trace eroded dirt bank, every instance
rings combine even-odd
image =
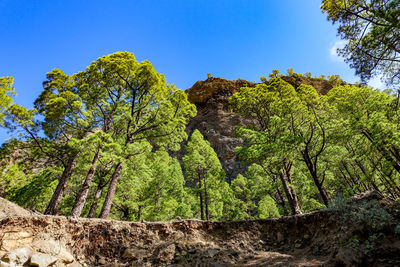
[[[320,211],[308,214],[275,219],[223,222],[207,222],[195,220],[179,220],[171,222],[144,222],[140,223],[93,219],[75,219],[66,217],[34,215],[24,216],[0,216],[0,258],[18,248],[28,247],[38,253],[45,253],[57,259],[52,266],[225,266],[400,266],[400,240],[395,230],[399,217],[399,206],[382,199],[379,204],[390,212],[394,220],[381,230],[371,249],[366,251],[372,232],[368,232],[367,225],[352,225],[340,215],[340,211]],[[50,248],[46,248],[43,244],[51,244]],[[64,255],[69,253],[72,258]],[[63,255],[57,255],[61,250]]]

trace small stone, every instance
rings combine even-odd
[[[104,257],[101,256],[98,261],[99,264],[104,265],[107,263]]]
[[[213,257],[219,253],[219,250],[217,249],[211,249],[207,250],[208,255],[211,257]]]
[[[186,249],[182,249],[181,247],[179,254],[182,256],[186,256],[188,253]]]
[[[295,248],[299,248],[303,245],[300,243],[296,243],[295,246]]]
[[[134,259],[139,260],[143,258],[147,251],[143,250],[131,248],[129,248],[125,250],[122,256],[123,259],[126,260],[130,260]]]
[[[262,245],[266,244],[266,242],[262,240],[257,241],[257,244],[261,244]]]
[[[58,258],[48,255],[40,253],[36,253],[38,254],[33,254],[30,260],[30,264],[31,266],[46,267],[55,263],[58,259]]]

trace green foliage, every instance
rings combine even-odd
[[[46,169],[35,175],[31,178],[29,182],[20,187],[15,187],[7,193],[7,198],[21,206],[27,208],[36,210],[43,213],[55,188],[57,180],[53,178],[60,175],[60,170],[56,168],[53,169]]]
[[[374,251],[377,241],[384,236],[387,229],[391,228],[394,221],[391,215],[386,210],[379,206],[378,200],[364,200],[348,199],[340,195],[338,195],[330,204],[329,208],[333,210],[337,211],[338,219],[356,229],[352,231],[359,233],[348,238],[347,242],[342,241],[342,245],[346,247],[360,252],[366,255],[370,255]]]
[[[307,78],[311,78],[312,77],[312,73],[311,72],[308,72],[304,73],[304,76]]]
[[[15,96],[16,94],[14,90],[13,84],[14,80],[13,77],[0,77],[0,125],[2,126],[4,125],[4,121],[5,113],[13,101],[12,96]]]
[[[295,73],[293,68],[288,68],[287,71],[288,76],[292,77],[292,75],[293,77]]]
[[[239,128],[237,134],[246,139],[248,147],[238,148],[238,155],[247,162],[262,162],[271,173],[280,173],[285,169],[289,170],[286,174],[288,181],[291,185],[290,170],[293,165],[292,161],[296,156],[302,157],[323,198],[324,204],[328,202],[325,189],[321,186],[326,174],[323,169],[317,166],[318,160],[322,158],[326,145],[326,139],[328,119],[324,112],[324,103],[311,85],[301,85],[297,89],[281,79],[278,74],[273,74],[267,83],[262,83],[254,87],[245,87],[231,97],[230,102],[235,110],[243,115],[253,117],[258,123],[253,127]]]
[[[258,214],[258,217],[261,219],[277,217],[280,217],[280,214],[274,200],[268,195],[266,195],[259,203],[257,210]]]
[[[43,206],[47,204],[48,199],[44,198],[42,194],[43,189],[47,189],[49,183],[46,179],[42,179],[42,173],[46,171],[42,163],[37,162],[39,159],[34,149],[29,149],[29,142],[23,142],[16,139],[13,139],[3,144],[0,150],[0,164],[2,171],[0,174],[0,196],[7,198],[15,202],[24,207],[37,209],[42,211]]]
[[[355,235],[350,238],[349,238],[347,242],[346,247],[353,249],[358,249],[360,245],[359,236],[357,235]]]
[[[400,168],[398,164],[400,157],[396,151],[399,151],[400,145],[398,105],[394,105],[396,98],[382,91],[366,87],[346,86],[340,86],[332,89],[328,94],[328,100],[331,104],[332,108],[332,112],[342,119],[338,122],[342,128],[345,127],[348,139],[350,135],[358,138],[359,142],[365,142],[368,146],[360,157],[366,157],[366,153],[370,155],[368,160],[376,161],[371,156],[379,155],[381,163],[385,164],[388,168],[397,170],[396,178],[393,183],[397,183],[398,175]],[[353,149],[356,151],[364,147],[359,145]],[[372,177],[368,180],[372,181]]]
[[[328,75],[328,80],[335,88],[335,86],[339,86],[342,85],[343,81],[340,77],[339,75]]]
[[[376,244],[377,240],[385,235],[381,233],[377,233],[379,234],[374,234],[370,235],[366,241],[365,240],[364,248],[363,250],[364,254],[369,255],[374,251]]]
[[[394,84],[399,83],[400,72],[399,63],[400,58],[399,53],[399,41],[398,37],[400,29],[399,20],[399,8],[400,2],[397,0],[383,1],[385,0],[322,0],[321,10],[326,13],[329,20],[338,25],[338,35],[347,42],[343,49],[338,49],[340,55],[346,58],[346,62],[350,63],[350,66],[356,70],[356,74],[360,75],[363,81],[368,81],[373,76],[379,73],[385,75],[389,84]]]
[[[225,174],[214,150],[196,129],[185,147],[185,153],[181,163],[170,155],[181,148],[181,142],[187,138],[186,124],[196,113],[195,106],[188,102],[186,93],[167,83],[164,76],[156,72],[150,61],[138,62],[132,53],[120,52],[97,59],[84,71],[70,76],[57,69],[48,73],[42,92],[35,102],[35,109],[29,110],[12,102],[12,78],[2,78],[1,83],[5,96],[1,112],[7,128],[24,132],[20,140],[12,140],[0,149],[0,194],[28,208],[44,211],[56,188],[63,188],[60,200],[55,210],[60,214],[69,215],[84,192],[81,213],[87,215],[92,204],[98,203],[95,215],[99,214],[102,202],[110,198],[111,217],[116,219],[153,221],[179,218],[199,218],[217,220],[247,219],[276,217],[321,209],[329,200],[329,195],[340,195],[347,197],[365,190],[374,189],[395,199],[400,197],[400,121],[397,100],[390,92],[346,84],[336,75],[328,76],[330,83],[336,86],[324,97],[312,86],[302,84],[296,88],[284,81],[279,71],[274,70],[269,79],[261,77],[262,82],[254,87],[244,87],[231,97],[230,103],[236,112],[254,120],[246,127],[236,126],[236,134],[245,140],[243,147],[236,147],[237,156],[249,166],[247,172],[228,183],[224,180]],[[379,233],[392,222],[391,216],[374,202],[358,205],[351,201],[335,199],[329,207],[342,212],[344,221],[361,226],[370,235],[351,238],[342,242],[354,247],[361,246],[364,253],[370,253],[379,237]],[[296,78],[304,76],[288,68],[288,75]],[[111,177],[115,178],[115,197],[107,194],[113,190]],[[123,166],[120,173],[115,172],[117,165]],[[71,162],[72,169],[65,175]],[[311,73],[304,73],[305,77],[311,77]]]
[[[202,196],[202,200],[196,203],[193,210],[203,211],[207,218],[215,220],[224,219],[239,218],[244,217],[234,208],[240,205],[232,192],[230,187],[224,180],[225,175],[220,162],[215,152],[210,145],[208,141],[204,140],[202,134],[196,129],[192,134],[185,148],[186,153],[182,159],[185,171],[187,182],[195,185],[191,191],[193,195]],[[198,213],[194,216],[199,217]]]
[[[338,211],[342,219],[347,221],[355,225],[361,226],[370,232],[378,232],[389,226],[392,222],[393,218],[391,216],[386,210],[379,206],[379,203],[375,200],[358,202],[354,200],[345,198],[341,196],[337,196],[330,204],[329,207],[330,209]]]
[[[307,192],[302,192],[302,195],[304,195],[303,199],[300,200],[302,208],[303,208],[304,211],[312,212],[310,211],[320,210],[326,208],[326,206],[325,206],[319,201],[317,199],[308,197],[309,196],[313,194],[311,194],[307,194]],[[312,195],[315,195],[315,192],[314,194]]]
[[[255,207],[255,205],[252,199],[254,195],[253,191],[247,178],[240,174],[232,181],[231,186],[232,192],[236,203],[235,203],[237,207],[234,209],[236,214],[230,217],[236,219],[243,219],[250,218],[252,211]],[[260,187],[258,185],[256,188]]]
[[[387,211],[380,207],[377,201],[369,201],[371,202],[366,202],[360,207],[358,212],[352,213],[352,217],[351,219],[355,224],[362,223],[367,227],[373,230],[379,231],[384,229],[385,227],[389,225],[392,219],[390,215]]]
[[[246,140],[246,146],[237,148],[237,153],[240,159],[248,163],[256,163],[263,167],[268,183],[262,185],[268,188],[261,196],[267,192],[284,208],[284,203],[276,190],[284,191],[283,183],[277,182],[278,174],[289,165],[293,180],[287,184],[303,190],[297,195],[302,210],[309,211],[321,208],[321,199],[326,205],[329,201],[329,196],[339,191],[348,196],[365,190],[374,189],[390,195],[395,198],[400,197],[400,193],[397,189],[400,183],[400,158],[398,152],[400,150],[398,105],[395,98],[387,92],[365,87],[347,85],[336,75],[328,76],[331,83],[337,85],[325,96],[320,96],[311,85],[301,85],[295,89],[280,79],[276,71],[269,80],[264,78],[262,83],[252,88],[245,87],[231,97],[230,102],[235,111],[254,118],[255,123],[247,127],[237,127],[236,134]],[[252,198],[256,204],[262,197]]]
[[[272,69],[272,73],[268,76],[271,78],[278,78],[284,75],[280,74],[279,70],[275,69],[273,71]],[[265,79],[265,77],[261,77],[261,80],[264,81]]]
[[[179,162],[175,159],[170,157],[166,151],[158,151],[154,152],[148,151],[148,153],[140,154],[130,160],[135,163],[122,175],[114,203],[114,209],[113,213],[116,218],[128,220],[133,220],[144,219],[150,221],[171,220],[177,217],[186,218],[190,218],[193,214],[191,210],[190,203],[186,200],[187,195],[184,188],[184,182],[185,182]],[[140,211],[140,218],[138,217]]]
[[[381,233],[374,233],[376,234],[372,234],[365,240],[361,240],[364,238],[362,238],[358,235],[357,234],[349,238],[346,243],[342,242],[344,245],[346,247],[353,250],[358,251],[366,255],[370,256],[371,254],[375,249],[376,244],[377,240],[385,236]]]
[[[333,210],[340,211],[344,211],[346,208],[348,204],[348,198],[343,197],[343,195],[339,194],[340,195],[336,195],[334,199],[329,203],[328,208]]]
[[[172,85],[167,84],[164,76],[156,72],[150,61],[137,62],[133,54],[126,52],[119,52],[100,58],[88,66],[86,70],[70,76],[57,69],[47,74],[47,79],[44,83],[44,90],[35,102],[36,109],[43,115],[45,120],[41,124],[45,133],[49,139],[51,146],[43,146],[29,129],[20,123],[18,124],[29,133],[47,156],[53,156],[55,151],[64,151],[58,158],[67,170],[68,166],[66,162],[76,161],[74,173],[63,178],[63,183],[68,183],[71,178],[73,183],[69,193],[77,197],[80,207],[74,207],[73,216],[80,216],[82,205],[86,200],[88,191],[99,161],[107,161],[118,163],[122,166],[138,154],[144,152],[138,148],[144,142],[157,149],[179,150],[181,141],[186,140],[185,126],[189,118],[195,115],[196,111],[194,105],[188,102],[186,94]],[[116,174],[113,184],[109,191],[114,192],[120,174]],[[69,196],[64,202],[71,206],[75,199]],[[85,177],[82,189],[79,189],[79,177]],[[109,206],[114,194],[107,195]],[[63,194],[61,190],[56,190],[57,194]],[[65,188],[66,184],[58,184]]]
[[[26,178],[24,173],[21,169],[18,164],[14,164],[5,169],[0,175],[0,185],[1,191],[3,191],[6,196],[9,196],[9,191],[11,191],[14,189],[19,187],[25,183]]]

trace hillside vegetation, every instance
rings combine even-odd
[[[3,145],[1,152],[2,171],[0,181],[2,195],[20,205],[43,213],[137,221],[144,219],[150,221],[183,218],[217,220],[258,219],[304,213],[325,207],[336,197],[346,198],[366,190],[375,190],[393,199],[398,199],[400,195],[399,117],[397,99],[391,92],[343,82],[338,76],[312,78],[310,74],[298,74],[289,69],[286,77],[275,71],[268,78],[262,77],[260,83],[252,83],[243,80],[233,81],[210,77],[206,81],[197,83],[186,93],[166,83],[164,77],[156,72],[149,62],[138,63],[132,54],[125,52],[103,57],[92,63],[85,71],[69,76],[57,69],[48,74],[43,91],[35,102],[35,109],[29,110],[10,102],[5,113],[5,126],[21,134],[21,138],[11,140]]]

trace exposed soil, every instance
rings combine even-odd
[[[60,247],[65,247],[75,258],[74,265],[56,265],[60,266],[77,266],[81,265],[94,266],[400,266],[400,240],[391,227],[385,230],[375,243],[372,251],[363,254],[363,225],[350,225],[341,219],[337,211],[325,210],[312,213],[275,219],[221,222],[192,220],[180,220],[169,222],[128,222],[94,219],[75,219],[67,217],[35,215],[23,216],[9,216],[0,218],[0,257],[9,251],[22,246],[28,246],[42,240],[59,244]],[[400,211],[397,204],[381,198],[381,206],[390,211],[398,224]],[[351,248],[347,243],[357,234],[360,240],[359,247]]]
[[[7,200],[0,197],[0,219],[4,217],[11,216],[28,216],[32,214],[31,212],[27,210],[22,208],[15,204]]]

